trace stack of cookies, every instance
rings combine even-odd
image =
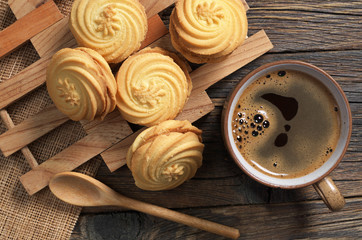
[[[169,28],[173,47],[183,55],[188,60],[194,63],[217,62],[221,61],[242,44],[246,37],[248,26],[245,8],[240,0],[205,0],[201,1],[197,0],[178,0],[175,7],[172,12],[170,19],[170,24]]]
[[[75,121],[84,119],[91,120],[97,117],[103,119],[109,112],[113,111],[115,107],[117,86],[114,77],[108,64],[101,55],[91,49],[82,47],[74,49],[66,48],[59,51],[53,56],[47,69],[46,82],[48,92],[50,96],[57,108],[71,119]]]
[[[160,48],[146,48],[131,56],[122,64],[116,77],[117,85],[117,105],[123,117],[129,122],[145,126],[152,126],[166,120],[173,119],[181,112],[191,92],[192,86],[191,80],[188,71],[188,67],[177,55]]]
[[[93,49],[102,55],[108,63],[117,63],[122,61],[140,48],[142,42],[145,38],[147,31],[147,17],[143,5],[140,4],[138,0],[75,0],[72,7],[70,18],[70,29],[79,45]]]

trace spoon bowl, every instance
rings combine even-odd
[[[80,206],[119,206],[138,211],[190,226],[195,227],[210,232],[226,237],[235,239],[240,236],[239,230],[234,228],[194,217],[181,213],[157,206],[129,198],[122,195],[116,192],[104,184],[93,178],[84,174],[73,172],[65,172],[54,175],[49,184],[50,189],[56,197],[70,204]]]
[[[78,206],[105,206],[108,199],[104,193],[110,190],[107,186],[102,183],[98,181],[94,181],[95,179],[86,175],[80,173],[72,172],[65,172],[67,173],[58,174],[56,177],[52,178],[49,184],[49,187],[55,196],[64,201],[70,204]]]

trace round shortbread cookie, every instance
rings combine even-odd
[[[182,110],[191,92],[192,84],[185,63],[175,55],[159,48],[146,48],[128,58],[122,65],[117,74],[116,79],[118,88],[117,93],[117,106],[124,118],[131,123],[147,126],[151,126],[159,123],[163,121],[175,118]]]
[[[103,119],[105,115],[114,110],[116,99],[116,83],[109,66],[102,56],[90,49],[84,48],[78,48],[74,49],[64,48],[56,53],[52,58],[47,69],[46,82],[48,92],[51,98],[58,109],[74,121],[85,119],[92,120],[97,117]]]
[[[201,142],[201,130],[193,126],[187,121],[168,120],[149,128],[139,134],[129,149],[127,156],[127,165],[131,171],[135,181],[136,186],[142,189],[154,191],[173,189],[194,176],[197,170],[202,164],[202,155],[204,146]]]
[[[73,4],[70,16],[70,29],[80,46],[91,48],[99,53],[110,63],[117,63],[122,61],[140,48],[142,42],[145,38],[147,31],[147,17],[143,6],[136,0],[75,0]]]
[[[170,28],[171,40],[174,47],[190,61],[195,63],[212,62],[222,61],[225,57],[242,44],[246,37],[248,27],[245,9],[240,0],[178,0],[170,18]]]

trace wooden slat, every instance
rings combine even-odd
[[[34,10],[42,4],[43,4],[48,0],[28,0],[24,1],[14,0],[8,0],[8,4],[12,11],[18,20],[30,12]]]
[[[178,120],[189,120],[190,122],[194,122],[213,110],[214,106],[212,102],[208,96],[206,92],[202,92],[196,95],[192,94],[190,97],[182,112],[175,118]],[[102,157],[110,171],[112,172],[125,165],[126,163],[126,154],[129,148],[133,142],[140,132],[146,129],[143,128],[129,136],[120,142],[116,144],[106,151],[101,154]]]
[[[25,146],[26,147],[21,148],[21,152],[22,152],[25,158],[29,164],[31,168],[35,168],[38,164],[35,158],[31,152],[30,152],[29,148]],[[1,119],[7,128],[10,129],[14,128],[15,126],[10,116],[6,110],[0,110],[0,115]]]
[[[3,153],[6,157],[26,146],[32,142],[50,131],[70,119],[58,110],[55,105],[51,105],[40,112],[40,113],[25,120],[16,126],[10,129],[4,133],[0,135],[0,148]]]
[[[148,25],[149,29],[145,39],[142,43],[140,49],[142,49],[146,47],[161,37],[167,34],[168,33],[168,29],[167,28],[164,24],[160,17],[157,14],[152,16],[148,19]]]
[[[21,97],[38,87],[45,82],[46,74],[46,68],[52,56],[53,55],[48,55],[41,58],[36,62],[32,64],[13,77],[5,81],[0,83],[0,109],[4,108]]]
[[[20,19],[5,29],[0,32],[0,57],[4,56],[12,51],[23,43],[50,26],[64,17],[59,11],[57,7],[53,1],[49,1],[42,5]]]
[[[33,37],[31,41],[34,47],[38,53],[40,57],[46,56],[50,54],[54,54],[57,51],[63,48],[73,48],[77,47],[77,43],[75,39],[70,31],[69,26],[69,17],[67,16],[62,19],[39,34]]]
[[[156,0],[140,0],[141,4],[145,7],[145,10],[147,14],[147,16],[152,16],[158,14],[160,11],[160,9],[164,9],[165,7],[163,6],[169,6],[175,2],[177,1],[175,0],[164,0],[160,1]]]
[[[114,144],[114,143],[127,136],[131,130],[128,125],[122,119],[118,113],[114,112],[106,116],[105,120],[100,124],[97,127],[93,132],[62,151],[19,178],[27,192],[31,195],[35,193],[48,185],[49,181],[54,174],[66,171],[70,171],[74,169],[100,153]]]

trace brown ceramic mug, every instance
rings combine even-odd
[[[231,156],[239,167],[253,179],[267,186],[288,189],[293,189],[313,185],[314,187],[325,203],[332,211],[340,210],[345,205],[345,200],[331,178],[328,176],[333,169],[336,168],[343,157],[347,149],[350,140],[352,128],[352,120],[350,107],[347,99],[343,91],[335,80],[324,71],[313,65],[304,62],[291,60],[270,63],[260,67],[247,75],[235,88],[228,98],[224,105],[222,120],[222,127],[224,142]],[[233,132],[234,111],[241,95],[250,84],[264,76],[268,76],[269,73],[280,71],[291,71],[289,70],[304,73],[312,77],[325,86],[327,90],[334,98],[338,108],[340,120],[339,128],[339,136],[336,140],[336,145],[323,164],[316,169],[301,176],[293,178],[281,178],[266,174],[260,171],[243,156],[238,148]]]

